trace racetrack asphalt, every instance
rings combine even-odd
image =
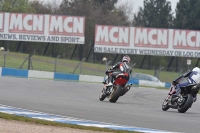
[[[103,84],[90,83],[76,82],[58,81],[39,79],[13,78],[14,77],[0,77],[1,84],[0,91],[0,104],[26,109],[59,115],[95,121],[110,123],[129,126],[142,127],[154,129],[164,130],[177,132],[192,133],[199,133],[200,117],[200,102],[198,99],[186,113],[178,113],[178,111],[174,109],[170,109],[167,111],[162,111],[161,107],[164,99],[167,96],[168,90],[163,90],[151,88],[142,88],[132,87],[130,91],[126,94],[118,99],[117,103],[110,103],[107,98],[103,101],[99,101],[99,95],[102,89]]]

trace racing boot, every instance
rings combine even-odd
[[[108,77],[107,75],[102,83],[104,84],[107,84]]]
[[[113,79],[111,75],[109,75],[108,78],[108,83],[107,87],[109,87],[113,85]]]

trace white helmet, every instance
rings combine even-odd
[[[197,71],[200,75],[200,68],[197,67],[193,68],[192,72],[193,71]]]

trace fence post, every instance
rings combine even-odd
[[[28,60],[28,70],[30,70],[31,62],[31,57],[29,55]]]
[[[35,51],[34,49],[33,53],[32,53],[26,58],[22,64],[19,69],[22,69],[22,67],[28,58],[28,70],[30,70],[30,66],[32,66],[32,68],[33,68],[31,60],[31,58],[35,52]]]
[[[9,51],[8,49],[7,52],[4,53],[4,69],[6,65],[6,56]]]
[[[34,49],[33,53],[31,53],[28,57],[28,70],[30,70],[31,65],[32,67],[31,58],[35,52],[35,51]]]
[[[58,55],[55,60],[55,67],[54,72],[56,72],[57,59],[61,56],[59,55]]]
[[[108,63],[106,60],[106,71],[108,69],[108,65],[111,63],[111,59]]]
[[[84,58],[83,58],[80,63],[80,75],[82,72],[82,62],[86,59]]]
[[[79,66],[85,59],[86,58],[83,58],[76,67],[72,73],[73,75],[74,73]],[[83,68],[79,68],[81,69]],[[80,71],[81,71],[82,70],[80,70]]]
[[[157,73],[157,77],[160,81],[160,71],[165,68],[160,66]]]
[[[180,76],[183,70],[182,68],[178,73],[178,78]]]

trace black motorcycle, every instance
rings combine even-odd
[[[191,109],[191,107],[193,103],[193,98],[196,96],[200,89],[200,84],[196,84],[198,85],[193,85],[186,87],[181,87],[180,92],[178,92],[178,95],[172,94],[171,96],[167,96],[167,97],[164,101],[162,105],[162,109],[163,111],[167,111],[169,108],[176,109],[177,109],[179,113],[185,113],[190,107]],[[171,88],[172,90],[172,87]]]

